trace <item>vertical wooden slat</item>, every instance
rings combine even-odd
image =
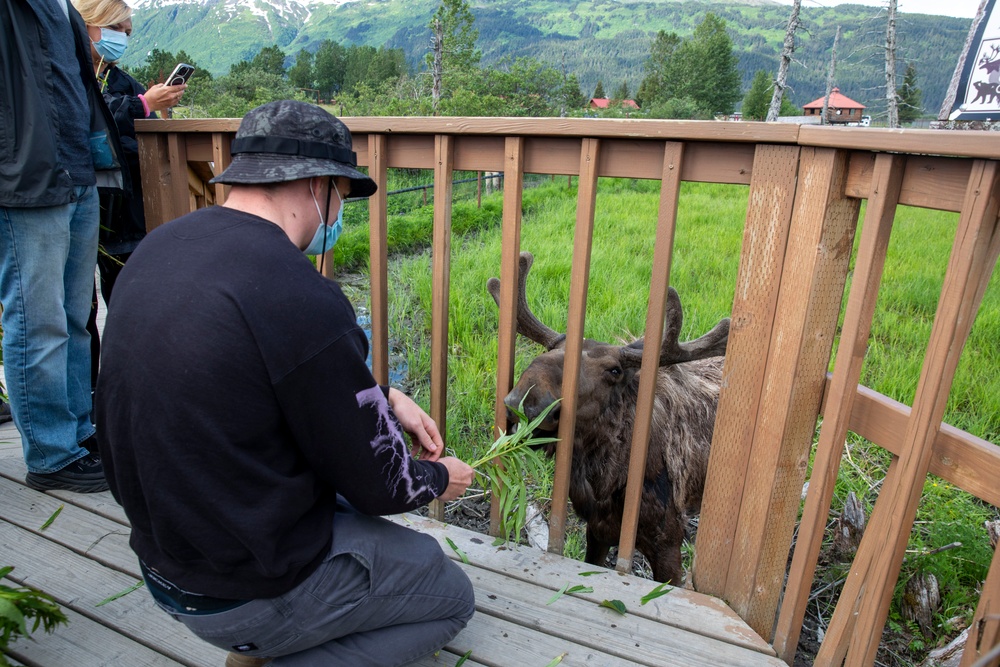
[[[504,166],[505,177],[504,182],[500,279],[497,379],[495,410],[495,437],[506,431],[506,407],[503,401],[513,386],[517,299],[522,209],[524,144],[524,137],[508,137],[505,141]],[[490,531],[491,535],[499,535],[500,507],[498,502],[491,502]]]
[[[971,221],[967,229],[961,220],[947,271],[926,357],[914,399],[914,404],[904,440],[904,454],[899,457],[902,483],[882,488],[890,491],[888,509],[894,509],[883,525],[890,525],[896,533],[888,533],[890,546],[895,541],[895,549],[880,549],[875,558],[874,580],[866,584],[868,591],[881,597],[868,601],[858,619],[865,631],[853,633],[847,654],[870,662],[874,661],[908,540],[930,464],[934,441],[939,431],[961,353],[967,340],[1000,251],[1000,233],[997,216],[1000,211],[1000,161],[978,162],[974,163],[962,216],[969,212]],[[943,310],[942,304],[949,304],[950,308]]]
[[[967,642],[962,655],[960,667],[971,667],[976,661],[981,659],[992,649],[1000,644],[1000,544],[995,550],[990,569],[982,589],[980,600],[971,625]],[[1000,658],[996,658],[984,667],[997,667],[1000,663]]]
[[[803,484],[840,309],[860,203],[844,194],[847,169],[847,152],[834,149],[803,149],[797,191],[764,381],[764,389],[754,435],[754,451],[750,459],[745,492],[739,511],[735,543],[725,596],[735,611],[767,641],[772,635]]]
[[[378,191],[369,199],[370,251],[370,307],[372,342],[372,367],[373,375],[380,384],[387,385],[389,381],[388,360],[387,253],[387,180],[388,158],[387,150],[388,138],[383,134],[369,134],[368,139],[369,161],[368,174],[378,184]]]
[[[223,172],[228,167],[231,162],[231,135],[228,133],[217,132],[212,134],[212,151],[214,166],[214,173],[217,175]],[[214,186],[216,204],[221,205],[225,203],[230,186],[216,182]]]
[[[977,160],[973,166],[947,271],[904,439],[904,448],[896,466],[898,473],[885,481],[816,661],[817,665],[838,665],[846,655],[850,662],[870,664],[874,658],[888,611],[892,589],[897,579],[928,469],[934,440],[938,432],[959,359],[997,256],[998,245],[995,238],[1000,200],[998,162]]]
[[[697,537],[692,577],[697,590],[716,596],[724,595],[733,552],[738,508],[742,500],[763,384],[769,344],[796,190],[800,148],[796,146],[757,145],[755,154],[723,377]]]
[[[638,393],[620,539],[616,569],[624,573],[631,572],[645,471],[663,331],[674,238],[675,234],[684,147],[684,143],[666,142],[664,153],[658,221],[654,245],[653,264]]]
[[[178,217],[191,211],[189,196],[187,156],[187,149],[184,135],[172,132],[167,135],[167,150],[169,165],[169,176],[170,184],[169,191],[170,211],[171,219]]]
[[[549,551],[561,554],[564,546],[568,501],[569,478],[572,460],[577,403],[578,384],[582,349],[598,178],[597,170],[600,151],[600,139],[584,138],[581,146],[577,210],[573,258],[571,273],[569,309],[567,322],[562,393],[552,503],[550,517]]]
[[[448,342],[448,316],[450,275],[452,193],[454,153],[454,138],[449,135],[436,135],[435,140],[434,200],[433,208],[432,295],[430,416],[436,421],[443,438],[446,433]],[[444,520],[444,504],[436,500],[430,507],[430,515],[437,520]]]
[[[872,182],[872,194],[868,202],[850,296],[848,301],[835,368],[828,392],[827,406],[810,480],[809,493],[798,531],[796,545],[775,633],[774,647],[779,657],[791,664],[794,657],[830,508],[842,453],[875,308],[905,165],[905,157],[881,153],[876,159]]]
[[[143,188],[143,203],[147,232],[170,220],[170,204],[165,194],[169,179],[169,164],[167,160],[166,137],[160,133],[151,133],[137,132],[137,137],[140,171]]]

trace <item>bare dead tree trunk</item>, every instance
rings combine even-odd
[[[938,121],[947,121],[956,100],[960,80],[976,33],[985,16],[985,9],[989,0],[981,0],[979,7],[970,27],[965,44],[961,52],[955,69],[938,116]]]
[[[829,124],[829,102],[832,91],[835,76],[837,48],[841,32],[841,26],[838,25],[833,45],[830,64],[828,74],[826,92],[823,105],[821,119],[821,124]]]
[[[775,80],[772,98],[766,118],[767,121],[774,121],[778,118],[784,93],[787,88],[786,84],[788,71],[795,47],[795,33],[800,24],[799,17],[801,6],[801,0],[794,0],[791,15],[788,22],[782,50],[779,61],[778,73]]]
[[[885,95],[887,103],[888,127],[893,128],[899,128],[898,103],[898,97],[896,83],[896,22],[897,0],[888,0],[887,15],[887,24],[885,48],[886,52],[885,59],[885,78],[886,84]]]
[[[560,103],[560,110],[559,117],[566,117],[566,94],[568,82],[568,77],[565,59],[565,51],[563,51],[562,56],[563,94]]]
[[[443,23],[439,20],[435,20],[433,25],[431,42],[432,41],[433,62],[432,71],[432,109],[435,115],[437,114],[438,105],[441,97],[441,93],[443,69]]]

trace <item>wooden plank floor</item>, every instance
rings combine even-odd
[[[467,573],[476,588],[477,612],[465,630],[436,655],[417,663],[417,667],[452,666],[471,650],[466,667],[545,667],[562,655],[561,666],[625,667],[630,666],[782,666],[770,647],[721,601],[679,588],[642,606],[640,599],[656,585],[650,581],[604,569],[601,574],[581,576],[600,568],[525,547],[514,550],[493,546],[490,537],[409,514],[392,519],[434,536]],[[10,648],[11,662],[29,667],[222,667],[226,653],[199,640],[157,608],[143,587],[99,606],[101,602],[134,586],[141,580],[137,560],[128,546],[129,524],[109,492],[90,494],[36,491],[24,485],[25,473],[19,435],[10,422],[0,425],[0,566],[15,566],[6,583],[36,587],[54,596],[71,621],[51,634],[37,633],[34,641],[21,639]],[[590,586],[594,592],[566,595],[549,604],[554,594],[566,584]],[[621,600],[628,610],[625,616],[600,606],[602,600]],[[467,556],[468,564],[447,544],[448,538]],[[61,507],[59,515],[46,529],[41,526]]]
[[[477,612],[469,626],[439,654],[420,663],[421,667],[455,664],[470,649],[473,655],[464,665],[544,666],[563,655],[561,665],[625,666],[630,665],[782,665],[765,645],[724,603],[680,588],[643,606],[639,599],[653,588],[653,582],[613,571],[582,577],[595,567],[524,547],[515,550],[493,547],[489,537],[410,515],[393,519],[437,538],[448,555],[460,559],[445,541],[449,537],[470,561],[461,564],[476,587]],[[39,632],[35,641],[17,641],[11,649],[12,658],[29,667],[177,666],[206,667],[222,665],[225,653],[198,640],[157,608],[143,588],[102,605],[98,603],[135,585],[140,579],[137,562],[128,545],[129,524],[109,494],[40,493],[25,486],[23,464],[16,434],[8,423],[0,428],[0,564],[15,566],[9,578],[17,584],[39,588],[53,595],[72,620],[50,635]],[[564,584],[592,586],[594,593],[566,595],[550,604],[546,604]],[[625,617],[598,605],[603,600],[620,599],[629,611]],[[47,529],[40,528],[59,507],[62,511]]]

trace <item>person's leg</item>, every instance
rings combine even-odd
[[[464,628],[474,611],[474,595],[471,583],[461,568],[447,557],[433,538],[377,517],[369,517],[349,510],[336,514],[332,552],[341,561],[334,576],[324,576],[306,596],[311,600],[302,606],[312,609],[317,621],[285,655],[274,660],[275,667],[300,667],[350,665],[390,666],[408,664],[441,648]],[[355,597],[350,591],[364,592],[368,593],[344,609],[336,600]],[[304,596],[300,595],[290,603],[297,606]]]
[[[475,610],[472,586],[464,572],[444,554],[435,539],[379,518],[364,516],[343,507],[334,520],[334,541],[328,558],[308,579],[288,593],[272,600],[258,600],[226,613],[200,616],[174,615],[202,639],[222,648],[250,655],[272,656],[274,667],[348,666],[353,667],[388,667],[408,664],[441,648],[463,628]]]
[[[79,199],[73,216],[70,221],[70,246],[64,275],[65,293],[65,308],[69,340],[67,350],[67,394],[70,411],[75,416],[77,428],[76,435],[77,442],[82,442],[96,433],[91,419],[92,403],[91,362],[91,341],[87,326],[94,294],[99,231],[99,201],[96,187],[87,189],[87,194]]]
[[[90,307],[97,238],[97,203],[96,188],[77,188],[78,200],[65,206],[30,209],[0,208],[0,294],[3,307],[3,352],[10,402],[15,423],[21,435],[28,472],[45,474],[58,471],[88,454],[78,445],[95,431],[89,419],[90,385],[90,341],[85,329]]]

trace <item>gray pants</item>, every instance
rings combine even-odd
[[[387,667],[408,664],[438,650],[463,629],[474,611],[474,591],[466,574],[444,554],[435,539],[377,517],[364,516],[341,504],[335,517],[332,550],[319,568],[296,588],[277,598],[255,600],[231,610],[213,614],[187,615],[163,608],[206,642],[230,651],[238,650],[246,655],[275,657],[274,667],[351,666]]]

